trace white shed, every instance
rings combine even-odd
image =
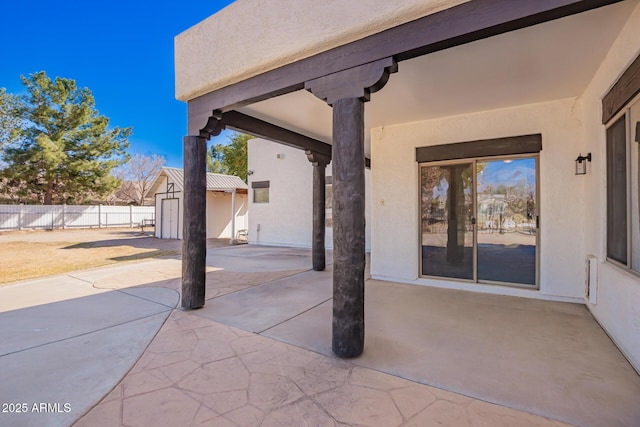
[[[206,227],[207,238],[227,238],[235,240],[240,230],[246,230],[248,226],[248,214],[247,185],[242,179],[236,176],[213,173],[207,173],[207,184],[206,207],[207,222]],[[147,193],[147,197],[154,197],[156,210],[156,216],[155,237],[164,238],[182,239],[183,204],[182,200],[183,192],[184,173],[182,169],[163,167]]]

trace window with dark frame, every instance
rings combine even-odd
[[[626,265],[628,260],[627,253],[628,242],[627,203],[628,192],[627,187],[627,154],[626,131],[626,116],[624,115],[607,129],[606,139],[607,189],[607,257],[611,259]]]
[[[256,181],[252,183],[253,197],[253,203],[269,203],[269,193],[270,181]]]
[[[636,273],[640,273],[640,159],[639,151],[640,133],[640,56],[639,54],[602,99],[602,124],[607,125],[605,150],[606,160],[606,255],[608,260]]]
[[[639,138],[636,134],[640,121],[640,98],[636,98],[622,109],[621,115],[614,119],[606,131],[606,225],[606,253],[607,259],[635,272],[640,273],[640,169],[639,144],[635,141]]]

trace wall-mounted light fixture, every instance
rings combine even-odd
[[[247,176],[248,174],[249,176],[253,174],[255,172],[252,170],[248,170],[247,172]]]
[[[582,175],[586,174],[587,170],[587,161],[591,163],[592,157],[591,153],[589,153],[585,156],[581,156],[581,152],[577,158],[576,157],[575,164],[575,175]]]
[[[276,157],[278,158],[276,159],[283,159],[285,157],[284,154],[285,153],[277,153]]]

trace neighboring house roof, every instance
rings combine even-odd
[[[146,193],[146,197],[152,197],[154,194],[166,192],[166,188],[161,188],[162,178],[166,176],[170,182],[174,183],[174,192],[182,192],[184,187],[184,170],[176,168],[163,167]],[[247,190],[248,186],[242,179],[237,176],[213,173],[207,173],[207,191],[242,190]]]

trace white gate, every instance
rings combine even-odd
[[[178,239],[179,215],[179,199],[175,198],[176,199],[165,199],[161,200],[161,222],[160,237],[163,238]]]

